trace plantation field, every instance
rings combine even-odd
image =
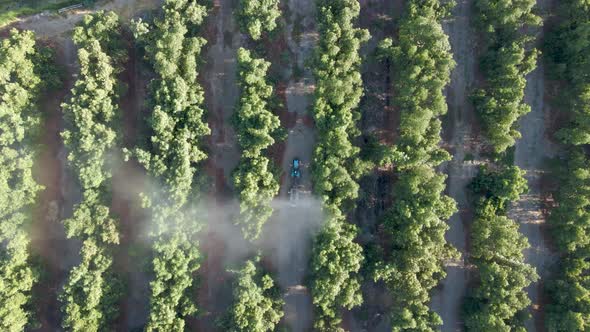
[[[581,0],[527,0],[188,0],[0,1],[0,331],[513,331],[590,331],[590,232],[588,174],[590,58],[590,7]],[[57,9],[80,2],[84,7],[59,14]]]

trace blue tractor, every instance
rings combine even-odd
[[[289,196],[292,206],[296,206],[296,203],[299,199],[299,195],[303,187],[300,185],[301,173],[301,164],[299,159],[295,158],[292,163],[291,172],[292,183],[291,187],[289,191]]]
[[[300,162],[298,158],[294,158],[296,159],[293,159],[291,173],[291,177],[295,179],[299,179],[301,178],[300,163]]]

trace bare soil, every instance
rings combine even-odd
[[[66,79],[63,88],[47,95],[39,103],[43,118],[39,149],[40,153],[35,166],[35,179],[45,188],[41,193],[34,214],[34,218],[31,230],[31,247],[32,255],[38,257],[42,270],[40,282],[35,285],[33,289],[38,325],[37,331],[51,331],[59,327],[60,323],[59,305],[57,298],[60,287],[68,272],[62,261],[68,250],[65,230],[61,221],[63,215],[64,195],[62,188],[64,160],[65,153],[60,135],[62,124],[60,105],[72,84],[71,80]],[[56,51],[56,58],[63,60],[69,57],[60,42],[50,44]],[[66,65],[60,61],[60,65]]]
[[[390,37],[395,39],[397,32],[397,22],[402,15],[405,7],[404,1],[360,0],[361,9],[358,24],[361,28],[368,29],[372,37],[361,49],[361,55],[364,59],[361,69],[364,86],[364,95],[359,106],[361,117],[359,124],[362,134],[356,142],[361,147],[372,138],[383,144],[395,144],[400,115],[393,106],[394,92],[392,88],[393,79],[390,64],[379,61],[376,56],[376,47],[383,38]],[[379,226],[383,213],[391,206],[391,194],[395,180],[391,169],[376,169],[360,180],[360,191],[356,209],[351,217],[360,229],[358,241],[365,246],[380,243]],[[389,307],[392,303],[392,299],[384,284],[372,282],[372,276],[366,275],[362,287],[364,302],[362,306],[344,314],[344,326],[351,331],[390,331]]]
[[[124,282],[126,286],[120,305],[120,315],[116,323],[117,330],[124,331],[142,327],[147,320],[149,308],[148,300],[150,293],[148,281],[149,277],[144,266],[148,265],[149,249],[145,222],[147,218],[143,215],[138,193],[143,191],[146,179],[144,170],[135,162],[123,162],[120,153],[114,153],[112,157],[113,168],[111,212],[117,217],[119,222],[120,244],[114,251],[114,267],[117,274]],[[121,126],[118,131],[121,146],[131,148],[136,146],[139,133],[148,111],[145,107],[147,80],[141,73],[141,67],[133,40],[130,35],[126,35],[129,57],[120,76],[121,83],[125,84],[125,94],[121,96],[120,109]]]
[[[311,175],[307,166],[311,163],[316,136],[313,121],[309,121],[315,86],[313,76],[306,63],[310,59],[318,38],[315,17],[316,3],[311,0],[287,0],[283,6],[286,20],[286,42],[291,57],[290,61],[294,68],[302,74],[297,78],[288,67],[286,73],[291,74],[284,92],[286,105],[282,111],[282,124],[288,131],[288,135],[284,143],[283,154],[279,160],[282,172],[280,192],[276,204],[276,213],[265,233],[267,250],[270,254],[271,260],[277,271],[277,282],[285,291],[285,315],[281,324],[294,332],[309,331],[312,325],[312,305],[310,293],[303,285],[307,272],[311,240],[321,221],[321,215],[318,204],[312,200],[303,199],[294,206],[288,205],[288,192],[292,185],[290,175],[292,160],[298,158],[302,163],[302,184],[307,190],[311,190]]]
[[[202,310],[197,320],[191,323],[191,329],[206,331],[218,331],[215,321],[223,316],[231,302],[231,276],[226,270],[240,259],[232,256],[231,241],[242,244],[239,238],[239,230],[232,223],[237,207],[232,199],[233,186],[231,176],[239,161],[240,153],[232,123],[232,118],[239,95],[237,83],[237,51],[243,42],[233,12],[237,5],[237,0],[216,1],[213,11],[209,14],[204,27],[208,43],[203,55],[207,58],[200,79],[205,91],[205,100],[208,113],[208,121],[212,131],[209,144],[209,157],[206,168],[213,187],[207,198],[208,223],[202,233],[201,248],[205,258],[198,272],[200,283],[198,293],[198,305]]]
[[[240,154],[235,136],[235,132],[232,125],[232,117],[239,95],[237,83],[237,51],[241,43],[241,36],[234,18],[233,11],[237,4],[236,0],[219,1],[220,6],[215,8],[206,21],[215,27],[215,40],[208,40],[205,56],[207,60],[202,79],[205,84],[207,109],[210,113],[209,117],[213,119],[210,123],[212,131],[211,139],[213,143],[210,153],[210,158],[216,166],[222,168],[227,185],[231,187],[231,174],[237,165]]]
[[[36,35],[41,38],[54,38],[72,30],[76,25],[86,14],[101,10],[114,11],[124,20],[128,20],[135,16],[139,12],[145,11],[159,6],[163,0],[104,0],[99,2],[94,6],[90,8],[83,8],[79,10],[75,10],[60,14],[49,12],[42,13],[25,18],[9,26],[35,31]]]
[[[469,253],[468,241],[469,233],[469,226],[473,218],[472,201],[467,187],[477,173],[478,165],[481,161],[477,133],[473,125],[477,121],[472,104],[468,98],[475,86],[477,67],[477,55],[475,51],[477,45],[476,34],[473,28],[471,20],[472,6],[470,1],[463,0],[457,2],[452,19],[445,22],[443,26],[450,40],[454,59],[457,64],[451,75],[451,81],[447,89],[448,114],[444,120],[443,136],[445,145],[452,155],[452,160],[441,166],[441,170],[448,175],[446,194],[450,196],[457,202],[458,212],[453,215],[449,221],[449,229],[446,234],[446,240],[461,253],[461,259],[457,262],[449,262],[446,268],[447,276],[432,294],[431,308],[443,318],[442,331],[459,331],[463,329],[461,313],[463,301],[469,282],[469,267],[466,263]]]
[[[525,324],[528,331],[544,331],[543,317],[544,307],[543,286],[544,278],[548,276],[549,269],[558,257],[552,250],[546,234],[547,230],[545,208],[545,202],[548,194],[544,185],[544,177],[548,176],[548,160],[554,157],[558,151],[550,136],[554,135],[551,130],[552,110],[550,104],[545,102],[545,68],[543,60],[539,59],[536,70],[528,75],[525,93],[525,102],[531,106],[531,112],[524,116],[519,122],[522,138],[517,141],[514,159],[515,164],[527,172],[526,176],[530,191],[519,199],[508,213],[512,218],[520,223],[520,232],[527,237],[531,247],[525,251],[525,261],[535,267],[541,279],[527,288],[532,303],[531,312],[534,317]],[[538,10],[546,21],[548,12],[557,2],[552,0],[537,0]],[[537,47],[540,47],[545,31],[541,30]]]

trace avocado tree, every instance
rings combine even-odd
[[[202,106],[204,93],[197,79],[200,51],[206,40],[196,36],[197,28],[202,22],[207,12],[206,7],[195,0],[165,0],[162,14],[151,24],[140,20],[132,22],[133,32],[141,46],[145,48],[146,56],[154,71],[154,77],[150,83],[151,93],[150,105],[152,112],[148,120],[150,131],[148,140],[140,147],[128,152],[127,157],[134,156],[146,169],[155,186],[149,191],[142,193],[144,207],[150,211],[152,228],[151,235],[153,242],[153,278],[151,282],[150,312],[146,331],[183,331],[186,317],[194,314],[197,310],[191,293],[194,287],[193,274],[199,268],[200,256],[197,237],[202,217],[193,207],[198,200],[198,188],[194,188],[199,178],[198,166],[207,156],[203,148],[205,137],[211,133],[203,118],[205,111]]]
[[[260,262],[260,258],[253,260],[248,260],[240,270],[232,271],[236,277],[233,288],[233,303],[228,313],[228,318],[225,325],[226,330],[234,332],[258,332],[273,331],[283,315],[283,307],[284,303],[280,289],[275,284],[270,274],[265,273],[263,269],[259,267]]]
[[[35,137],[40,123],[40,114],[36,106],[37,97],[41,90],[42,84],[38,59],[39,50],[32,32],[11,30],[9,35],[0,42],[0,107],[0,244],[0,318],[0,329],[6,331],[23,331],[30,321],[31,290],[38,276],[30,261],[28,227],[31,222],[30,211],[38,193],[43,188],[34,181],[32,173]]]
[[[114,285],[118,283],[111,271],[112,259],[112,246],[119,244],[118,222],[109,212],[110,198],[110,180],[112,173],[106,162],[107,156],[117,148],[116,120],[118,115],[118,84],[116,76],[120,69],[125,56],[120,39],[120,29],[119,18],[112,12],[99,12],[92,15],[87,15],[74,31],[73,39],[78,47],[78,58],[80,66],[80,75],[74,86],[70,100],[62,105],[66,126],[62,134],[68,154],[68,161],[78,178],[82,193],[82,201],[74,206],[73,217],[64,220],[67,236],[82,240],[82,262],[71,270],[67,281],[60,296],[63,306],[64,318],[62,324],[64,328],[74,331],[98,331],[104,329],[117,315],[114,305],[119,295]]]
[[[468,331],[497,330],[524,330],[524,322],[529,315],[526,311],[531,302],[525,289],[539,278],[534,268],[525,262],[523,251],[529,247],[528,241],[519,231],[519,225],[507,217],[508,204],[516,199],[528,189],[524,171],[515,166],[503,166],[483,167],[473,181],[471,186],[478,199],[476,207],[476,216],[472,229],[472,260],[477,268],[477,285],[468,296],[465,302],[465,326]]]
[[[528,47],[534,37],[530,31],[541,24],[541,18],[533,13],[536,0],[513,1],[509,0],[478,0],[474,2],[476,13],[476,25],[483,36],[483,44],[485,51],[481,59],[481,70],[485,77],[484,86],[478,89],[473,93],[472,98],[477,112],[480,117],[485,134],[494,151],[501,152],[514,145],[516,139],[520,138],[520,133],[517,129],[517,120],[530,111],[530,107],[523,102],[526,81],[525,76],[535,69],[538,52],[536,49]]]
[[[272,86],[266,83],[265,77],[270,63],[262,59],[253,58],[248,50],[241,47],[238,51],[238,83],[241,91],[237,110],[234,119],[238,142],[242,151],[240,162],[233,175],[233,182],[239,193],[240,203],[240,214],[235,222],[241,226],[245,239],[254,240],[258,238],[264,225],[274,211],[270,205],[273,198],[278,194],[279,188],[277,177],[273,172],[272,162],[265,156],[265,152],[268,147],[275,143],[274,137],[280,127],[280,119],[268,109],[268,100],[272,94]]]
[[[76,331],[97,331],[105,329],[117,315],[114,305],[120,293],[115,286],[118,282],[111,271],[112,261],[112,246],[119,244],[118,222],[109,212],[110,198],[110,180],[112,173],[106,162],[107,156],[117,148],[116,120],[118,115],[118,84],[116,76],[121,69],[121,62],[126,58],[121,47],[119,18],[112,12],[99,12],[92,15],[87,15],[74,31],[73,39],[78,47],[78,58],[80,66],[80,73],[72,91],[70,100],[62,105],[66,126],[62,134],[65,146],[68,151],[68,163],[78,178],[82,193],[81,202],[75,205],[72,218],[64,220],[67,236],[82,240],[82,262],[71,270],[60,297],[64,317],[62,325],[65,329]]]
[[[458,253],[446,241],[444,235],[448,228],[447,221],[456,210],[455,201],[444,194],[446,177],[434,168],[449,159],[449,154],[439,146],[441,126],[440,118],[447,110],[443,89],[449,82],[454,63],[448,38],[442,28],[441,21],[449,8],[436,0],[424,1],[409,1],[406,15],[400,20],[398,40],[386,39],[381,42],[378,49],[380,58],[389,60],[396,79],[393,83],[395,94],[394,102],[400,113],[399,138],[384,159],[384,163],[393,165],[398,179],[394,187],[392,206],[384,215],[381,221],[383,231],[380,248],[381,256],[374,267],[374,281],[384,280],[393,300],[390,315],[392,322],[392,331],[411,330],[434,331],[443,323],[439,315],[429,309],[430,292],[445,276],[444,261],[458,257]]]
[[[311,277],[311,294],[316,311],[316,315],[314,327],[321,331],[344,331],[339,327],[341,320],[340,308],[351,309],[362,304],[362,294],[360,288],[360,279],[358,272],[364,259],[361,246],[354,242],[357,231],[356,227],[346,222],[344,217],[334,212],[333,216],[329,217],[322,229],[314,240],[310,271]]]
[[[313,70],[316,81],[315,97],[313,112],[318,134],[317,145],[313,154],[312,175],[315,192],[321,197],[326,215],[326,224],[316,237],[312,250],[311,273],[310,284],[313,301],[316,311],[314,327],[321,331],[332,331],[340,329],[340,308],[344,307],[349,309],[362,303],[358,271],[363,260],[362,249],[354,240],[357,232],[356,227],[347,223],[344,212],[354,206],[354,201],[358,196],[358,179],[368,169],[368,165],[359,159],[359,148],[353,145],[353,139],[360,134],[356,124],[360,116],[357,109],[363,91],[360,70],[361,59],[359,55],[360,45],[369,39],[369,31],[354,27],[354,20],[359,16],[360,6],[357,0],[339,0],[335,1],[319,0],[317,6],[320,37],[313,60]]]
[[[547,282],[547,290],[552,300],[547,309],[546,327],[550,331],[583,331],[590,328],[590,303],[588,299],[590,295],[590,281],[589,277],[590,269],[590,194],[590,162],[583,149],[573,148],[568,153],[565,161],[558,170],[560,186],[554,198],[558,204],[552,211],[548,221],[551,227],[553,238],[563,258],[557,265],[554,279]]]
[[[277,26],[276,20],[280,17],[281,13],[279,9],[280,0],[240,0],[238,14],[238,19],[242,30],[248,33],[253,40],[259,40],[264,32],[272,32]]]
[[[548,221],[558,250],[562,258],[556,267],[554,278],[545,284],[551,300],[546,310],[545,326],[550,331],[585,331],[590,329],[590,260],[590,224],[589,205],[590,175],[588,171],[590,164],[584,145],[590,143],[590,117],[588,111],[590,107],[590,42],[590,8],[587,2],[575,0],[560,1],[558,13],[562,20],[550,33],[546,43],[550,73],[564,85],[559,91],[559,98],[563,103],[565,123],[556,135],[566,146],[568,150],[564,156],[557,171],[559,186],[554,194],[557,205],[552,211]]]

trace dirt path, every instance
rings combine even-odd
[[[80,241],[73,239],[66,239],[62,220],[71,216],[73,205],[81,199],[80,191],[75,181],[75,176],[69,171],[66,160],[67,152],[63,144],[60,134],[63,129],[63,117],[60,104],[65,101],[74,82],[72,75],[78,71],[76,60],[76,51],[75,47],[70,39],[59,37],[48,41],[56,51],[57,63],[65,68],[65,76],[62,89],[51,94],[41,101],[40,108],[45,115],[43,119],[42,140],[41,152],[36,166],[38,179],[47,188],[41,194],[37,209],[35,213],[35,226],[31,229],[32,247],[33,253],[40,257],[42,267],[46,273],[34,289],[34,296],[40,300],[38,307],[39,331],[50,331],[58,329],[61,323],[60,304],[57,298],[65,282],[71,268],[79,262]]]
[[[277,282],[286,291],[283,324],[288,326],[293,332],[308,331],[312,325],[312,305],[310,293],[303,285],[307,270],[311,240],[321,221],[320,204],[309,197],[303,198],[294,206],[288,203],[288,192],[292,183],[289,175],[293,158],[299,158],[303,164],[302,173],[302,183],[306,190],[311,190],[311,175],[307,166],[311,163],[315,142],[315,131],[310,111],[313,99],[314,81],[312,73],[305,65],[313,51],[318,37],[315,24],[315,2],[311,0],[288,0],[286,4],[288,8],[286,22],[287,45],[292,55],[292,61],[302,77],[291,76],[285,91],[286,107],[289,115],[284,118],[295,118],[289,123],[281,123],[288,128],[288,136],[285,141],[281,165],[283,173],[279,196],[275,203],[276,213],[263,237],[268,240],[263,244],[277,271]]]
[[[212,128],[209,173],[214,179],[214,190],[209,205],[215,204],[217,212],[211,213],[201,246],[206,255],[200,273],[202,279],[198,297],[203,313],[196,324],[201,330],[214,331],[213,321],[224,313],[231,301],[231,288],[227,286],[231,276],[226,272],[227,268],[233,266],[255,251],[254,247],[243,243],[241,232],[232,224],[237,208],[232,196],[231,174],[239,162],[240,153],[231,120],[239,94],[236,77],[237,73],[236,54],[240,45],[245,42],[239,33],[232,10],[237,7],[237,1],[221,1],[210,17],[208,27],[209,43],[206,56],[207,60],[206,69],[202,80],[205,87],[209,122]],[[284,180],[278,197],[273,204],[276,212],[265,228],[259,244],[271,266],[278,273],[277,282],[286,292],[285,318],[283,324],[289,325],[293,331],[307,331],[311,326],[311,299],[306,289],[300,286],[306,273],[309,243],[320,218],[319,204],[312,200],[305,200],[295,209],[285,201],[291,180]],[[280,160],[283,174],[289,175],[291,159],[298,157],[306,164],[311,160],[315,139],[311,118],[307,112],[312,100],[313,82],[311,72],[303,70],[302,78],[275,87],[275,91],[284,99],[288,113],[280,111],[283,124],[288,127],[288,136],[285,142],[273,150],[277,155],[272,158]],[[304,63],[311,53],[317,38],[314,25],[315,4],[312,0],[288,2],[290,18],[286,20],[288,47],[299,70],[304,69]],[[304,168],[303,175],[306,187],[311,188],[309,172]],[[276,50],[266,49],[274,58],[266,60],[277,61]],[[278,63],[274,63],[277,69],[284,70]],[[293,30],[299,31],[295,37]]]
[[[452,19],[444,23],[443,28],[449,37],[454,59],[457,64],[451,76],[451,82],[447,89],[448,114],[445,120],[443,136],[444,142],[450,150],[453,159],[441,167],[441,171],[448,175],[447,186],[447,194],[457,202],[459,212],[453,215],[449,221],[450,228],[446,234],[446,240],[460,252],[462,257],[459,262],[448,264],[446,270],[447,276],[432,294],[431,308],[439,314],[443,320],[442,331],[461,331],[463,326],[461,314],[463,297],[465,296],[470,273],[465,266],[466,257],[468,253],[469,224],[473,218],[471,202],[468,193],[468,185],[477,172],[478,147],[475,143],[476,134],[473,128],[476,118],[469,97],[474,85],[477,62],[477,56],[474,51],[476,44],[475,33],[470,20],[472,10],[471,1],[459,0],[454,10]]]
[[[215,40],[208,40],[206,56],[207,65],[206,72],[204,76],[208,89],[206,98],[207,108],[210,114],[210,124],[212,131],[211,139],[213,143],[213,149],[210,153],[210,157],[215,165],[223,170],[223,175],[227,186],[232,188],[231,179],[231,174],[238,164],[240,153],[231,120],[239,95],[237,83],[237,51],[241,44],[241,37],[233,15],[233,10],[237,5],[237,0],[219,0],[220,7],[215,9],[208,19],[215,25]]]
[[[45,38],[51,38],[59,36],[66,32],[71,31],[80,20],[87,14],[99,10],[110,10],[114,11],[124,20],[128,20],[133,17],[139,12],[155,8],[161,4],[163,0],[109,0],[100,2],[91,9],[87,9],[72,11],[59,15],[56,13],[43,13],[31,16],[23,19],[12,25],[22,29],[34,30],[38,37]]]
[[[226,270],[231,265],[242,258],[238,253],[243,253],[243,240],[238,228],[233,225],[232,221],[237,209],[232,199],[232,184],[231,175],[239,162],[240,154],[231,120],[239,95],[237,83],[237,51],[243,41],[232,13],[237,5],[237,0],[221,0],[209,15],[205,26],[207,43],[206,49],[203,53],[205,60],[205,67],[200,77],[201,83],[205,90],[205,100],[208,113],[208,121],[211,128],[209,159],[207,163],[207,172],[213,180],[213,189],[209,196],[207,205],[208,223],[202,233],[201,248],[205,258],[199,271],[200,283],[198,293],[198,302],[202,315],[190,326],[203,331],[216,331],[215,321],[225,313],[232,300],[229,275]]]
[[[516,144],[515,157],[514,161],[516,165],[527,171],[527,178],[530,192],[521,196],[521,200],[516,203],[508,214],[520,223],[520,232],[528,238],[531,248],[525,251],[525,261],[536,268],[541,280],[529,286],[528,292],[533,304],[532,309],[533,319],[526,322],[527,331],[543,331],[543,298],[542,293],[544,277],[548,275],[548,269],[556,258],[549,246],[545,235],[546,229],[543,199],[546,194],[543,190],[542,179],[547,169],[546,160],[555,155],[557,150],[549,138],[553,134],[545,131],[550,125],[550,105],[544,101],[545,88],[544,63],[540,58],[536,70],[528,75],[525,93],[525,102],[531,106],[531,112],[523,117],[519,123],[522,137]],[[537,0],[538,10],[542,13],[547,13],[553,5],[554,0]]]
[[[363,80],[364,94],[359,106],[361,118],[358,124],[363,136],[355,143],[362,145],[365,138],[371,137],[383,144],[394,144],[399,122],[399,114],[392,106],[393,100],[391,69],[389,64],[377,60],[375,51],[378,44],[386,37],[396,38],[397,22],[404,12],[406,4],[401,0],[359,0],[361,7],[358,23],[359,28],[368,29],[372,38],[362,46],[360,51],[363,58],[361,70]],[[379,238],[379,232],[378,227],[384,212],[391,206],[391,194],[394,181],[391,170],[384,169],[373,172],[361,178],[359,182],[360,186],[359,199],[352,218],[359,228],[359,242],[365,246],[374,245]],[[351,331],[365,331],[386,332],[391,330],[388,308],[392,305],[392,297],[383,283],[375,283],[368,275],[362,285],[362,289],[364,301],[362,306],[344,314],[344,325]]]
[[[113,157],[112,200],[111,211],[118,219],[121,244],[114,249],[114,266],[115,270],[127,285],[120,304],[120,315],[116,323],[118,330],[130,330],[141,328],[148,318],[150,289],[149,288],[149,277],[144,268],[151,250],[147,236],[147,230],[146,219],[141,208],[139,193],[144,190],[145,172],[137,162],[123,162],[117,152]],[[146,112],[145,106],[147,82],[145,77],[141,76],[141,66],[136,53],[136,49],[131,36],[125,35],[128,41],[127,48],[129,57],[119,78],[127,87],[125,95],[121,96],[120,105],[120,116],[122,123],[117,129],[121,147],[132,147],[136,145],[140,129],[145,122]]]
[[[34,220],[31,232],[31,246],[33,254],[39,257],[44,272],[40,281],[33,287],[33,293],[36,300],[37,316],[40,326],[39,331],[52,330],[59,327],[59,304],[57,300],[57,295],[60,290],[60,285],[65,278],[67,271],[63,266],[61,262],[67,250],[65,230],[61,221],[63,214],[64,195],[61,189],[63,169],[65,161],[65,153],[60,134],[63,126],[60,105],[72,85],[69,79],[65,81],[63,88],[48,95],[40,103],[40,109],[43,114],[43,126],[41,134],[41,144],[40,153],[35,168],[35,178],[46,188],[41,192],[34,216]],[[63,44],[55,43],[51,45],[56,49],[56,58],[62,60],[59,65],[65,65],[64,61],[67,57]]]
[[[323,220],[320,202],[309,197],[301,197],[296,206],[292,206],[286,198],[275,200],[274,207],[276,212],[265,232],[263,247],[265,254],[277,271],[276,281],[284,292],[284,315],[281,325],[294,332],[310,331],[313,321],[313,314],[312,300],[308,289],[303,285],[307,274],[311,246],[313,237],[318,231]],[[301,176],[308,176],[307,171]]]

